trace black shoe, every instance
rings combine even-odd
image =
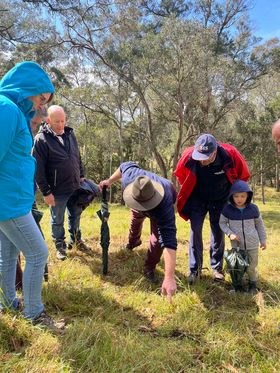
[[[38,325],[51,330],[54,331],[59,331],[59,332],[63,331],[65,327],[65,323],[64,320],[56,321],[49,316],[46,312],[45,309],[44,311],[32,321],[33,325]]]
[[[156,275],[155,276],[155,271],[151,270],[147,271],[144,271],[144,275],[146,279],[150,281],[152,283],[157,283],[158,281],[158,279]]]
[[[125,249],[132,251],[133,249],[141,245],[142,243],[142,241],[140,240],[136,242],[137,243],[131,244],[129,243],[125,245]]]
[[[66,251],[66,245],[65,241],[59,240],[55,242],[56,249],[57,251],[56,255],[57,259],[62,260],[62,261],[66,259],[67,256]]]
[[[193,285],[200,277],[200,273],[196,272],[190,272],[188,276],[187,275],[187,280],[190,285]]]
[[[59,249],[57,249],[57,251],[56,255],[57,259],[61,260],[62,261],[66,259],[67,257],[66,250],[61,248]]]
[[[236,293],[240,293],[244,292],[244,290],[243,286],[239,285],[241,286],[236,286],[232,287],[229,291],[231,294]]]
[[[258,293],[258,289],[256,284],[257,283],[253,281],[251,282],[250,280],[249,285],[248,291],[250,293],[248,294],[255,295]]]

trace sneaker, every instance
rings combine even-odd
[[[187,280],[189,284],[189,285],[193,285],[198,279],[201,276],[197,273],[199,272],[190,272],[188,276],[187,275]]]
[[[214,281],[224,281],[224,275],[221,271],[215,270],[213,270],[213,277]]]
[[[62,249],[57,249],[57,251],[56,255],[57,259],[62,261],[66,259],[67,257],[66,251],[65,250],[61,248]]]
[[[153,283],[157,283],[158,281],[156,274],[155,276],[155,271],[151,270],[147,271],[144,271],[144,275],[146,279]]]
[[[44,309],[41,314],[32,321],[33,325],[38,325],[54,331],[59,331],[59,332],[63,331],[65,327],[65,323],[64,320],[56,321],[49,316]]]
[[[132,251],[133,249],[141,245],[142,243],[142,241],[140,240],[136,242],[137,243],[131,244],[129,243],[125,245],[125,249],[128,250]]]

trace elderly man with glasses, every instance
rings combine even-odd
[[[189,245],[189,266],[190,272],[188,276],[188,283],[193,284],[201,275],[203,260],[203,250],[202,229],[205,218],[208,212],[209,216],[211,231],[210,254],[210,264],[213,271],[214,280],[222,281],[224,277],[222,270],[223,263],[224,243],[224,235],[220,228],[219,223],[220,214],[228,198],[231,185],[235,180],[240,179],[246,181],[251,177],[245,160],[235,147],[229,144],[222,143],[218,143],[214,136],[210,134],[202,134],[197,140],[194,146],[185,149],[176,167],[175,174],[180,185],[177,203],[178,212],[183,219],[190,220],[191,231]]]

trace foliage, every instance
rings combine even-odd
[[[133,159],[166,177],[170,177],[184,148],[192,144],[196,136],[203,132],[211,132],[222,142],[231,141],[246,157],[254,174],[263,176],[268,164],[275,165],[269,133],[269,118],[265,111],[279,91],[279,40],[275,38],[263,43],[252,34],[249,16],[250,2],[246,0],[237,0],[156,1],[75,1],[37,0],[13,1],[14,7],[3,0],[1,4],[3,25],[0,29],[0,41],[3,45],[2,60],[0,66],[2,73],[19,60],[33,59],[42,64],[50,73],[56,85],[55,103],[65,105],[71,125],[75,127],[83,148],[82,153],[91,177],[101,179],[108,164],[117,165],[124,160]],[[272,167],[266,174],[268,183],[274,183]],[[262,146],[260,153],[252,151]],[[16,8],[22,10],[18,18]],[[89,132],[88,140],[84,137]]]

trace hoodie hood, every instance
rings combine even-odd
[[[233,196],[233,194],[237,193],[246,192],[248,193],[248,198],[247,196],[246,204],[250,203],[252,199],[253,195],[253,193],[247,182],[246,182],[242,180],[237,180],[232,184],[229,195],[229,199],[230,203],[234,205]]]
[[[28,99],[29,97],[39,95],[43,93],[54,93],[55,89],[47,73],[37,63],[30,61],[26,61],[16,65],[4,75],[0,82],[0,94],[4,95],[14,102],[21,110],[26,117],[32,111],[33,103]]]

